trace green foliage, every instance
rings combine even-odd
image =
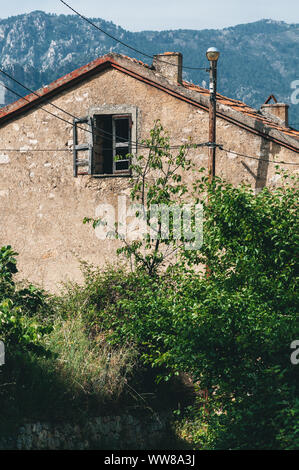
[[[92,315],[95,308],[94,301],[100,306],[107,302],[110,295],[109,285],[113,281],[105,273],[101,282],[91,284],[92,269],[85,265],[87,290],[74,286],[68,286],[66,295],[56,298],[31,285],[18,289],[13,280],[13,274],[17,272],[15,254],[10,247],[3,247],[0,251],[1,256],[0,284],[1,288],[0,307],[0,339],[5,343],[5,364],[0,367],[0,392],[1,412],[0,433],[8,433],[25,420],[46,421],[58,421],[64,419],[84,419],[89,415],[100,414],[104,405],[106,410],[119,406],[122,401],[131,400],[131,393],[127,384],[135,368],[136,358],[136,350],[128,343],[123,347],[112,347],[108,345],[100,331],[93,328]],[[92,307],[87,315],[83,307],[88,307],[88,298]],[[99,296],[102,292],[104,300],[99,305]],[[113,274],[113,280],[121,276],[119,272]]]
[[[170,219],[169,235],[164,238],[161,212],[157,216],[157,224],[156,229],[153,227],[150,209],[155,206],[166,206],[170,207],[179,206],[183,203],[184,195],[188,192],[187,184],[182,181],[182,171],[189,172],[193,167],[192,161],[188,158],[188,149],[192,146],[190,142],[179,147],[174,156],[171,148],[169,136],[158,119],[150,133],[150,138],[142,142],[150,149],[147,155],[139,155],[136,160],[131,166],[133,177],[131,181],[131,199],[133,204],[140,204],[140,208],[136,208],[136,215],[139,219],[144,221],[149,230],[143,243],[134,241],[130,243],[125,242],[125,246],[119,249],[118,253],[124,253],[132,262],[133,258],[136,267],[146,270],[150,276],[156,273],[170,253],[167,249],[173,244],[174,252],[178,241],[173,238],[173,227]],[[156,230],[155,238],[151,238],[150,229]]]
[[[12,250],[10,245],[0,248],[0,336],[7,346],[9,345],[13,348],[21,349],[30,347],[39,348],[42,335],[49,331],[50,327],[49,323],[43,322],[38,317],[39,310],[42,308],[45,316],[52,311],[48,303],[48,297],[43,290],[36,288],[31,285],[25,288],[18,288],[14,282],[13,275],[17,273],[16,258],[17,253]]]
[[[129,386],[127,379],[133,372],[137,355],[142,365],[156,370],[156,379],[168,381],[183,371],[188,374],[196,385],[198,398],[195,406],[190,408],[181,425],[181,435],[189,440],[195,449],[298,449],[298,367],[290,363],[290,343],[299,336],[297,288],[298,284],[298,227],[296,214],[298,195],[297,181],[281,171],[282,185],[275,189],[264,188],[257,196],[248,186],[235,187],[216,178],[212,184],[199,175],[191,192],[180,180],[180,171],[191,171],[192,167],[186,156],[186,148],[181,148],[176,157],[172,156],[167,135],[158,121],[151,134],[150,156],[141,156],[134,165],[134,182],[131,196],[133,201],[142,201],[148,208],[152,203],[183,204],[186,199],[194,204],[202,203],[204,208],[204,243],[200,250],[187,250],[183,243],[176,247],[178,255],[171,268],[161,270],[166,257],[164,249],[170,247],[161,237],[159,245],[148,238],[138,244],[126,245],[122,251],[134,260],[137,269],[131,271],[123,266],[101,270],[84,264],[85,283],[81,286],[68,284],[62,297],[54,300],[35,287],[18,288],[12,278],[16,271],[15,254],[9,246],[0,249],[0,332],[9,346],[9,361],[13,375],[4,368],[3,383],[17,384],[10,395],[0,388],[1,400],[11,414],[11,401],[21,416],[20,403],[30,417],[33,409],[39,417],[43,411],[30,400],[41,401],[55,418],[83,409],[89,412],[96,409],[96,404],[118,399]],[[202,390],[208,391],[208,400],[202,398]],[[53,312],[53,316],[46,322],[47,312]]]
[[[5,246],[0,248],[0,300],[5,295],[7,291],[9,292],[14,288],[13,275],[17,273],[16,260],[15,256],[17,255],[11,248],[11,246]]]
[[[118,254],[124,254],[130,261],[132,269],[143,270],[151,276],[158,272],[167,258],[177,251],[180,243],[184,241],[184,237],[175,237],[173,214],[169,214],[169,225],[166,235],[163,220],[163,208],[180,208],[186,199],[188,187],[182,178],[182,172],[189,172],[194,171],[194,165],[188,157],[188,151],[193,146],[190,141],[185,145],[178,146],[174,156],[170,143],[170,137],[158,119],[150,133],[150,138],[142,141],[149,150],[147,154],[132,158],[131,168],[132,176],[130,181],[132,206],[136,216],[146,229],[143,241],[135,241],[129,242],[122,234],[122,226],[111,227],[115,232],[117,237],[123,241],[123,246],[117,250]],[[83,224],[93,222],[93,228],[107,224],[105,220],[100,219],[84,218]],[[153,214],[155,208],[158,213]]]
[[[193,201],[202,203],[205,211],[204,232],[204,243],[200,251],[188,251],[181,245],[180,258],[173,268],[164,273],[148,270],[128,274],[111,290],[118,293],[113,303],[98,311],[98,323],[110,332],[109,341],[115,345],[130,340],[137,344],[144,363],[163,370],[165,379],[182,371],[189,373],[201,388],[209,391],[208,413],[200,417],[199,433],[195,430],[194,445],[206,448],[261,449],[292,448],[296,446],[298,406],[298,370],[290,361],[290,343],[299,336],[297,288],[298,230],[296,211],[298,192],[295,179],[281,172],[283,185],[273,190],[265,188],[257,195],[247,186],[234,187],[217,178],[211,185],[204,176],[194,184]],[[200,272],[206,265],[209,269],[209,276]]]
[[[72,390],[73,396],[82,395],[82,392],[86,395],[92,396],[102,404],[112,399],[117,401],[123,393],[127,383],[128,378],[134,369],[136,353],[133,347],[128,344],[122,348],[112,348],[108,346],[103,337],[99,335],[94,338],[87,334],[85,321],[80,314],[78,314],[65,320],[60,319],[56,319],[52,332],[46,339],[47,348],[57,356],[59,366],[58,370],[59,374],[63,379],[66,389]]]
[[[42,325],[36,320],[29,318],[23,314],[21,307],[15,306],[12,301],[13,300],[8,299],[0,303],[0,335],[6,346],[10,345],[19,349],[35,346],[39,345],[43,334],[48,333],[49,328]]]

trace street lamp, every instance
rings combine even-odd
[[[209,115],[209,182],[211,182],[215,176],[216,150],[216,100],[217,78],[217,62],[221,53],[214,47],[210,47],[206,53],[207,58],[210,63],[210,88],[209,86],[210,92]]]
[[[219,55],[220,57],[220,52],[214,47],[212,47],[207,50],[206,55],[209,61],[218,61]]]

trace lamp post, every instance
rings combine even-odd
[[[207,50],[206,55],[210,63],[210,92],[209,115],[209,162],[208,166],[209,170],[209,182],[211,183],[215,177],[216,159],[216,101],[217,79],[217,62],[221,53],[214,47],[212,47]]]
[[[210,63],[210,86],[209,119],[209,161],[208,165],[209,173],[209,183],[211,183],[215,177],[216,159],[216,100],[217,78],[217,62],[221,53],[214,47],[212,47],[207,50],[206,55]],[[206,415],[209,415],[208,404],[208,400],[209,394],[207,388],[203,391],[204,401],[205,399],[204,410]],[[206,270],[206,274],[208,278],[211,274],[211,269],[207,263]]]

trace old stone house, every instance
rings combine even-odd
[[[117,195],[128,192],[129,179],[127,153],[137,154],[143,150],[138,147],[138,142],[147,137],[156,119],[160,119],[163,125],[170,133],[172,145],[179,145],[191,137],[194,142],[208,142],[208,115],[209,91],[182,80],[182,57],[178,52],[155,56],[152,67],[119,54],[108,54],[69,74],[38,91],[0,110],[0,245],[9,244],[19,253],[20,276],[54,290],[58,282],[68,279],[80,279],[79,258],[98,265],[114,259],[117,240],[100,241],[90,226],[83,225],[83,217],[93,217],[97,206],[104,202],[115,204]],[[296,171],[299,151],[299,131],[288,128],[287,105],[277,103],[264,105],[258,112],[242,102],[217,95],[217,141],[225,150],[217,150],[216,174],[236,184],[242,181],[252,184],[257,190],[266,185],[274,185],[279,182],[272,161],[284,161],[286,170]],[[197,167],[207,167],[208,147],[200,147],[190,153]],[[116,153],[124,158],[116,163],[113,158]],[[254,157],[249,159],[235,153]]]

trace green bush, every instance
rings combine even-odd
[[[40,290],[30,286],[28,288],[18,289],[12,276],[18,272],[15,257],[18,254],[12,250],[11,246],[5,246],[0,249],[0,337],[5,343],[6,347],[10,346],[14,349],[39,348],[42,335],[49,331],[49,326],[42,325],[37,316],[38,307],[47,305],[46,295]]]
[[[15,306],[12,300],[8,299],[0,303],[0,334],[6,346],[10,345],[13,347],[18,349],[40,345],[42,337],[48,330],[48,328],[43,326],[36,320],[26,317],[23,313],[21,307]]]
[[[272,190],[265,188],[256,195],[248,186],[235,187],[216,178],[211,185],[203,176],[195,182],[192,194],[181,182],[178,170],[190,170],[190,163],[185,157],[185,148],[180,149],[176,158],[171,155],[168,137],[161,137],[162,128],[158,123],[151,135],[151,151],[147,161],[140,157],[135,167],[138,177],[131,195],[133,201],[142,200],[147,208],[150,203],[175,204],[178,196],[182,202],[202,203],[204,210],[204,243],[200,250],[185,250],[184,240],[151,240],[148,236],[143,243],[128,245],[118,251],[135,262],[131,263],[132,271],[123,267],[100,269],[84,265],[85,285],[69,284],[60,298],[54,299],[32,286],[20,289],[14,284],[13,275],[16,271],[15,254],[10,247],[1,248],[0,256],[0,333],[16,351],[12,355],[15,407],[23,406],[28,416],[34,409],[40,417],[41,409],[35,406],[30,398],[41,396],[54,417],[63,415],[64,410],[91,409],[91,403],[106,403],[108,399],[116,401],[128,384],[127,377],[133,373],[138,351],[138,362],[156,371],[156,379],[167,381],[183,372],[190,376],[197,388],[197,401],[181,424],[181,435],[186,436],[196,449],[298,449],[298,406],[299,368],[290,362],[290,343],[299,337],[298,306],[298,234],[297,211],[298,191],[294,179],[281,172],[282,186]],[[164,267],[168,248],[175,249],[177,256],[169,267]],[[148,168],[163,175],[149,180]],[[10,404],[10,397],[6,393],[4,403]],[[208,393],[207,398],[203,399],[203,389]],[[162,234],[161,219],[158,233]],[[5,381],[9,383],[9,373]]]
[[[116,407],[122,400],[126,400],[130,395],[127,383],[134,371],[136,360],[136,352],[132,346],[127,344],[123,347],[110,347],[98,330],[91,337],[90,330],[93,326],[91,313],[86,315],[88,296],[98,301],[98,283],[90,290],[90,282],[84,289],[77,286],[68,286],[67,295],[55,298],[50,296],[41,289],[33,286],[20,287],[13,281],[13,275],[17,272],[15,255],[9,246],[0,249],[0,293],[0,338],[5,344],[5,355],[6,363],[0,369],[0,398],[2,410],[1,414],[0,431],[4,433],[27,420],[33,421],[59,421],[63,419],[85,419],[87,415],[98,414]],[[105,293],[108,300],[109,276],[103,275],[108,279],[101,281],[101,292]],[[84,320],[80,308],[85,313]]]
[[[128,340],[137,343],[143,362],[167,370],[166,379],[182,371],[189,373],[209,394],[208,413],[201,420],[201,428],[194,445],[209,448],[257,449],[294,448],[298,443],[298,369],[290,361],[290,344],[299,334],[297,289],[298,285],[297,266],[298,228],[296,210],[298,191],[293,181],[286,180],[283,186],[274,190],[264,189],[256,196],[250,188],[243,186],[236,188],[217,179],[211,186],[203,177],[198,183],[196,200],[203,202],[205,211],[204,232],[204,245],[200,251],[181,251],[181,257],[176,266],[164,273],[151,273],[141,270],[128,274],[113,289],[115,301],[98,310],[98,323],[110,332],[109,341],[115,345]],[[209,266],[209,277],[201,273],[201,266]],[[208,193],[209,203],[205,199]]]
[[[0,248],[0,300],[6,297],[4,296],[11,295],[14,290],[15,285],[13,279],[13,275],[18,272],[16,265],[16,260],[15,256],[17,255],[11,248],[11,246],[5,246]]]

